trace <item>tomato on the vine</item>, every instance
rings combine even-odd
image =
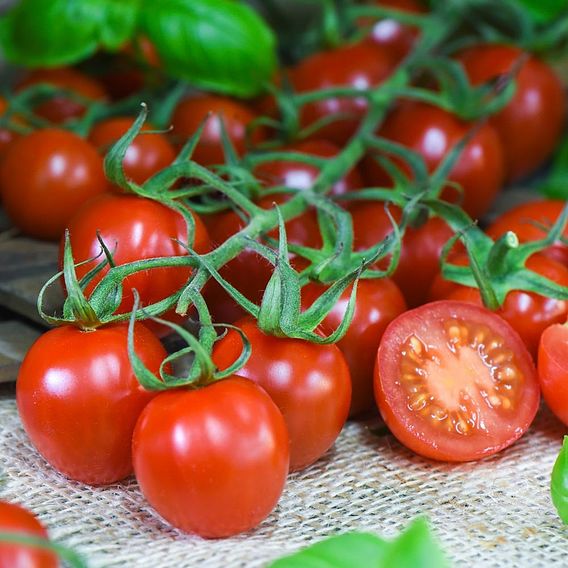
[[[9,218],[23,232],[34,237],[55,241],[61,237],[70,219],[86,201],[108,190],[108,184],[104,175],[102,159],[92,145],[72,132],[56,129],[46,129],[37,131],[16,140],[10,145],[0,165],[0,193],[4,207]]]
[[[373,374],[376,353],[383,333],[388,324],[406,310],[406,303],[402,294],[394,282],[386,277],[379,279],[360,280],[358,284],[354,315],[347,332],[336,344],[343,354],[349,367],[352,386],[350,416],[357,416],[372,409],[374,405],[373,386]],[[319,326],[327,334],[331,334],[340,324],[344,317],[352,290],[352,285],[345,290],[336,304]],[[302,288],[302,306],[307,309],[325,290],[325,286],[312,282]]]
[[[76,69],[65,67],[45,69],[37,69],[29,73],[18,85],[19,90],[35,85],[45,83],[71,92],[92,101],[103,101],[107,99],[107,94],[103,87],[94,79]],[[55,124],[59,124],[73,118],[79,118],[87,111],[84,104],[61,93],[38,105],[35,110],[38,115]]]
[[[151,176],[170,165],[176,157],[175,150],[165,135],[160,133],[142,134],[146,131],[155,129],[149,122],[142,127],[142,132],[137,136],[127,150],[123,163],[124,170],[126,177],[141,185]],[[89,141],[104,155],[114,143],[126,133],[133,124],[134,119],[129,117],[114,117],[103,120],[94,126],[89,135]]]
[[[283,414],[290,437],[290,470],[295,471],[306,468],[321,457],[332,446],[342,429],[348,416],[351,396],[351,384],[348,366],[339,348],[334,345],[320,345],[302,340],[265,335],[252,318],[245,318],[236,324],[246,335],[251,345],[252,351],[250,358],[236,374],[253,381],[266,390]],[[231,330],[214,346],[213,359],[219,369],[228,368],[238,357],[242,349],[242,338],[235,330]]]
[[[133,437],[133,458],[135,474],[143,494],[155,510],[176,528],[208,538],[228,537],[254,528],[273,510],[284,488],[289,466],[289,441],[285,423],[281,413],[265,391],[250,381],[236,377],[230,377],[195,390],[179,389],[162,393],[151,401],[140,416]]]
[[[178,145],[183,145],[198,129],[201,124],[210,114],[198,143],[191,158],[203,166],[223,164],[225,160],[222,139],[222,129],[221,124],[223,124],[229,139],[239,155],[243,155],[247,148],[247,142],[254,146],[263,141],[265,137],[264,128],[251,128],[250,136],[247,136],[247,130],[257,115],[248,107],[242,103],[226,97],[211,95],[200,95],[186,99],[179,103],[174,112],[172,120],[173,127],[172,136]]]
[[[407,101],[398,105],[389,116],[379,131],[379,135],[405,146],[421,155],[425,162],[429,172],[433,172],[459,141],[465,137],[473,125],[463,121],[447,111],[423,102]],[[503,149],[497,133],[489,124],[482,125],[466,146],[449,174],[448,180],[462,187],[463,195],[457,190],[449,187],[443,191],[442,198],[455,202],[463,198],[462,206],[467,213],[475,219],[482,217],[488,210],[504,182],[505,172]],[[370,154],[363,162],[363,172],[368,185],[389,187],[392,182],[389,176]],[[408,165],[398,159],[394,161],[405,173],[410,174]]]
[[[188,255],[187,250],[176,241],[187,242],[188,234],[186,221],[180,213],[156,201],[135,196],[110,193],[86,204],[69,222],[69,231],[74,261],[78,263],[91,259],[91,261],[76,267],[78,279],[82,278],[101,261],[101,247],[97,237],[97,230],[111,253],[115,264],[119,265],[151,258]],[[132,289],[138,290],[142,306],[162,300],[179,290],[188,280],[192,271],[190,267],[165,267],[141,271],[126,277],[123,282],[123,295],[117,314],[131,311],[134,301]],[[200,254],[208,252],[210,247],[208,234],[200,218],[191,211],[195,223],[194,242],[190,243],[193,249]],[[108,271],[108,264],[94,277],[85,290],[88,295]],[[162,317],[179,321],[173,309]],[[163,328],[149,320],[148,325],[151,329],[162,332]],[[63,257],[63,242],[60,249],[60,265]]]
[[[328,88],[349,87],[362,90],[377,86],[389,76],[393,68],[393,63],[384,50],[367,40],[354,44],[341,46],[333,50],[319,52],[306,58],[290,71],[290,80],[295,91],[300,94]],[[304,105],[300,111],[301,128],[311,127],[323,119],[330,119],[337,114],[337,118],[317,129],[311,136],[313,138],[326,139],[340,146],[344,145],[355,132],[368,107],[367,100],[363,97],[330,97]]]
[[[566,114],[566,100],[564,88],[560,80],[549,66],[535,57],[531,55],[522,65],[516,77],[516,91],[511,101],[500,112],[489,118],[502,140],[508,180],[513,181],[533,172],[548,158],[554,149],[563,131]],[[473,85],[478,85],[512,71],[517,61],[525,54],[519,47],[495,44],[484,44],[468,48],[459,53],[457,59],[462,63],[467,74]]]
[[[26,355],[19,372],[16,385],[17,405],[24,428],[38,452],[59,472],[71,479],[94,485],[109,484],[125,478],[132,472],[131,445],[134,427],[142,410],[156,394],[144,389],[136,379],[129,360],[127,346],[128,327],[125,323],[101,327],[93,331],[84,331],[72,326],[62,326],[46,332],[35,342]],[[141,324],[137,323],[134,329],[134,346],[137,354],[151,371],[157,373],[167,354],[157,337]]]
[[[447,461],[470,461],[493,454],[511,445],[527,430],[538,410],[540,394],[536,373],[532,359],[520,337],[504,319],[484,308],[467,303],[452,301],[439,301],[406,312],[391,323],[383,335],[377,355],[375,374],[375,395],[382,417],[393,434],[407,447],[425,457]]]

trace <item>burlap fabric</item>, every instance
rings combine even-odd
[[[159,519],[145,503],[134,480],[104,488],[95,489],[68,481],[52,470],[30,445],[21,427],[13,399],[0,400],[0,463],[6,482],[0,489],[0,497],[20,502],[34,511],[49,528],[51,536],[83,553],[92,567],[254,567],[267,565],[270,560],[327,536],[355,529],[372,531],[387,536],[393,535],[418,514],[428,515],[435,531],[455,566],[508,567],[568,566],[568,527],[563,526],[550,501],[548,489],[551,469],[566,429],[544,409],[528,434],[512,448],[479,463],[452,465],[434,463],[413,455],[388,434],[378,435],[366,424],[348,424],[331,453],[307,471],[291,476],[278,507],[258,529],[248,534],[226,540],[210,541],[178,533]]]

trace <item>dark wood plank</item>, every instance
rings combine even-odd
[[[15,381],[19,367],[23,358],[31,345],[39,336],[41,332],[35,328],[19,321],[2,321],[0,324],[0,384]]]

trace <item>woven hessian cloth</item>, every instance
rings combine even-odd
[[[334,449],[308,470],[290,477],[277,509],[255,531],[225,540],[209,541],[180,533],[167,526],[147,505],[133,480],[107,487],[94,489],[68,480],[59,475],[34,451],[22,429],[13,399],[0,400],[0,465],[6,481],[0,488],[0,498],[18,502],[32,509],[48,528],[51,536],[82,553],[92,567],[263,567],[271,560],[327,536],[357,529],[392,537],[418,514],[427,514],[436,533],[455,566],[508,567],[568,566],[568,527],[563,526],[550,501],[549,490],[550,472],[566,429],[544,409],[530,430],[515,446],[481,462],[456,465],[441,464],[421,459],[405,449],[390,435],[376,435],[364,424],[348,424]]]

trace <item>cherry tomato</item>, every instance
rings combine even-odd
[[[54,553],[40,548],[21,544],[12,544],[0,541],[0,567],[5,568],[58,568],[58,560]],[[23,536],[47,539],[49,534],[39,520],[28,510],[17,504],[0,501],[0,532],[13,533]]]
[[[566,99],[562,83],[549,66],[532,55],[522,66],[516,79],[516,93],[506,107],[490,119],[502,140],[508,180],[512,181],[523,177],[537,169],[552,153],[563,131],[566,114]],[[478,85],[510,71],[524,52],[517,47],[494,44],[473,46],[461,52],[458,57],[473,85]]]
[[[246,318],[235,324],[244,332],[251,344],[252,352],[246,364],[236,374],[251,380],[266,390],[283,414],[290,437],[290,470],[295,471],[306,468],[321,457],[333,444],[341,431],[348,415],[351,396],[351,384],[347,362],[336,345],[319,345],[301,340],[268,336],[261,332],[254,320]],[[219,369],[228,368],[238,357],[242,350],[242,339],[235,330],[230,330],[227,335],[216,344],[213,351],[213,360]]]
[[[60,238],[73,214],[89,199],[102,193],[108,189],[107,181],[104,175],[102,159],[91,144],[71,132],[54,129],[46,129],[37,131],[16,140],[8,149],[0,165],[0,192],[6,213],[13,223],[24,233],[41,239],[56,240]]]
[[[467,303],[441,300],[404,313],[387,327],[378,350],[375,372],[375,395],[381,415],[392,433],[407,447],[424,457],[446,461],[470,461],[494,454],[515,442],[528,428],[538,410],[540,395],[537,377],[532,359],[520,337],[504,319],[484,308]]]
[[[96,236],[97,230],[111,252],[116,266],[140,260],[161,257],[186,255],[187,251],[173,239],[187,242],[187,225],[181,214],[155,201],[130,195],[108,194],[86,204],[69,223],[70,240],[75,263],[97,258],[76,268],[78,279],[82,278],[101,261],[101,248]],[[117,314],[131,311],[134,301],[132,289],[138,290],[142,306],[164,299],[179,290],[187,281],[191,273],[191,267],[166,267],[142,271],[126,277],[123,283],[123,296]],[[209,239],[206,229],[198,216],[192,213],[195,224],[193,249],[201,255],[209,250]],[[108,271],[108,265],[96,275],[86,288],[88,295]],[[176,321],[181,321],[172,310],[161,317]],[[147,326],[154,331],[164,332],[163,328],[148,320]],[[60,264],[62,264],[63,241],[60,248]]]
[[[399,105],[386,120],[379,132],[381,136],[410,148],[422,156],[429,171],[433,172],[459,141],[465,136],[473,126],[444,110],[422,102],[406,102]],[[465,148],[452,169],[448,179],[462,187],[463,196],[455,190],[448,187],[443,193],[444,199],[456,202],[463,197],[462,206],[469,215],[476,219],[484,215],[488,210],[504,182],[505,170],[503,151],[497,132],[489,125],[483,125]],[[392,183],[390,178],[377,162],[370,156],[363,162],[363,171],[367,184],[373,186],[388,186]],[[400,161],[395,162],[409,174],[409,167]]]
[[[228,537],[254,528],[273,510],[284,488],[289,466],[289,442],[284,420],[277,407],[263,390],[250,381],[235,376],[196,390],[179,390],[162,393],[146,407],[137,424],[133,439],[133,457],[135,473],[142,492],[157,512],[176,528],[208,538]]]
[[[19,372],[16,387],[18,409],[26,432],[39,453],[57,470],[68,478],[94,485],[110,484],[126,477],[132,473],[131,447],[132,435],[138,416],[155,393],[144,390],[138,382],[130,365],[127,349],[128,325],[120,324],[98,328],[94,331],[84,331],[72,326],[62,326],[46,332],[32,346],[25,357]],[[150,370],[156,373],[167,354],[157,337],[141,324],[136,325],[134,339],[136,352]]]
[[[352,392],[350,416],[357,416],[374,408],[373,383],[373,373],[376,353],[383,333],[388,324],[406,310],[406,303],[402,294],[394,282],[388,278],[359,281],[353,318],[347,332],[337,345],[343,354],[349,367],[352,384]],[[320,328],[328,335],[337,329],[344,317],[352,290],[351,285],[344,292],[332,310],[321,323]],[[307,309],[323,292],[326,287],[316,283],[310,283],[302,288],[302,306]]]
[[[413,307],[421,304],[426,301],[430,284],[440,269],[440,259],[443,248],[447,242],[454,234],[452,230],[441,218],[431,217],[423,224],[416,228],[408,227],[403,238],[400,258],[398,266],[392,278],[403,293],[409,306]],[[361,201],[353,204],[350,208],[352,214],[354,231],[354,248],[359,251],[370,247],[382,241],[386,236],[392,232],[392,225],[384,208],[384,204],[376,201],[365,202]],[[391,206],[391,212],[395,220],[399,223],[401,217],[400,210]],[[386,269],[387,262],[383,262],[379,266]]]
[[[546,297],[535,293],[518,290],[509,292],[502,307],[498,312],[517,332],[522,338],[531,354],[536,355],[541,334],[546,328],[555,323],[565,322],[568,312],[568,302]],[[432,284],[431,299],[450,299],[471,302],[482,306],[482,300],[479,290],[456,284],[448,286],[439,275]],[[568,267],[542,255],[533,255],[526,262],[527,268],[563,286],[568,286]],[[467,265],[468,261],[467,256],[452,257],[451,262],[460,265]]]
[[[82,97],[96,101],[103,101],[107,98],[107,94],[102,86],[96,80],[73,68],[62,67],[49,69],[37,69],[29,73],[18,86],[19,90],[38,84],[48,84],[71,91]],[[39,104],[35,110],[38,115],[55,124],[59,124],[73,118],[79,118],[86,112],[86,106],[64,95],[57,95],[47,101]]]
[[[127,150],[123,164],[126,176],[138,184],[142,184],[150,177],[171,164],[176,156],[175,150],[168,140],[165,135],[157,133],[153,134],[144,134],[140,133],[135,139]],[[129,117],[114,117],[102,121],[95,125],[89,136],[89,141],[104,155],[115,142],[126,133],[135,120]],[[156,129],[150,124],[146,123],[142,128],[142,132]]]
[[[247,128],[256,117],[255,113],[242,103],[225,97],[210,95],[200,95],[182,101],[176,108],[172,119],[173,127],[173,135],[180,146],[184,144],[197,130],[207,115],[211,113],[193,154],[192,159],[202,165],[207,166],[215,164],[221,164],[225,162],[221,133],[221,121],[223,121],[228,137],[239,155],[243,155],[247,147]],[[253,146],[263,141],[265,135],[261,128],[254,128],[250,136],[250,142]]]
[[[368,40],[355,44],[342,46],[333,50],[320,52],[306,58],[290,71],[290,78],[292,85],[297,93],[306,93],[326,88],[349,87],[364,90],[378,85],[385,80],[392,71],[393,65],[388,55],[380,48]],[[304,105],[300,113],[300,120],[302,128],[314,125],[318,121],[339,113],[346,116],[317,129],[312,137],[326,139],[342,147],[356,130],[368,107],[366,99],[362,97],[341,98],[333,97]]]
[[[564,424],[568,425],[568,337],[568,329],[565,325],[555,324],[547,328],[542,334],[538,350],[538,377],[542,393],[547,405],[552,411]]]
[[[415,27],[403,24],[395,19],[389,18],[383,18],[373,23],[370,18],[362,18],[359,22],[360,25],[368,25],[373,24],[370,35],[370,39],[377,45],[383,48],[395,62],[401,61],[411,50],[420,32]],[[379,6],[416,14],[424,13],[426,11],[422,5],[416,0],[379,0],[374,3]]]
[[[537,241],[545,238],[549,230],[559,217],[566,203],[562,201],[548,200],[538,200],[519,205],[504,213],[488,227],[486,233],[494,239],[499,238],[508,231],[513,231],[522,243]],[[562,241],[558,241],[541,252],[568,267],[568,248]],[[568,226],[563,233],[564,238],[568,238]]]
[[[1,158],[10,145],[18,136],[15,132],[6,128],[0,128],[0,156]],[[7,108],[7,103],[4,97],[0,97],[0,116],[6,112]]]

